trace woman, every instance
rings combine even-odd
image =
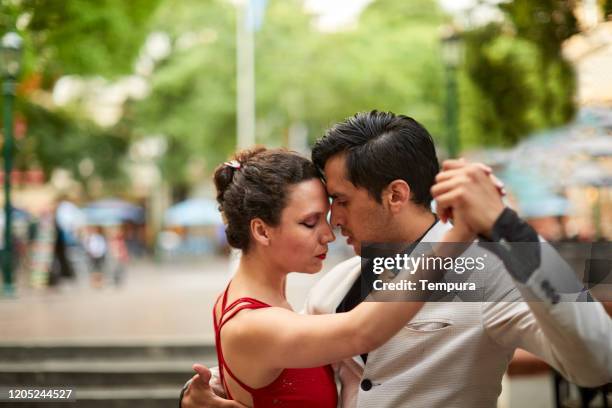
[[[238,153],[232,161],[218,167],[214,176],[219,204],[226,223],[226,233],[229,245],[242,251],[242,256],[235,276],[215,304],[214,315],[217,351],[222,382],[230,398],[252,407],[336,407],[337,391],[330,363],[375,349],[392,337],[422,307],[422,302],[398,303],[364,302],[349,312],[326,315],[301,315],[292,311],[285,294],[286,278],[289,272],[317,273],[321,268],[327,252],[327,244],[335,239],[327,218],[329,203],[325,189],[313,164],[299,155],[283,150],[260,149]]]

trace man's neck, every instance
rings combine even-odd
[[[433,213],[429,211],[424,210],[414,214],[407,215],[399,220],[401,234],[402,234],[401,238],[403,242],[412,243],[421,239],[435,223],[437,219]]]

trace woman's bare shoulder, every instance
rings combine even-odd
[[[289,327],[290,320],[300,315],[290,310],[280,307],[273,306],[259,309],[245,309],[240,311],[225,324],[221,330],[221,336],[224,348],[229,352],[253,356],[253,352],[262,351],[267,345],[276,343],[283,335],[282,327]]]

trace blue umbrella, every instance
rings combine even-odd
[[[515,196],[519,205],[521,215],[526,218],[536,218],[566,215],[570,213],[570,203],[566,198],[562,197],[555,193],[552,184],[536,172],[517,168],[511,164],[501,176],[502,179]]]
[[[32,217],[28,212],[22,209],[14,207],[12,207],[12,217],[15,219],[19,220],[30,221]]]
[[[537,175],[540,180],[547,180],[547,188],[557,190],[573,185],[582,185],[605,186],[610,184],[612,173],[603,166],[597,166],[595,158],[603,158],[612,156],[612,108],[582,108],[576,120],[565,126],[533,134],[511,151],[508,158],[516,172],[523,172],[531,170],[533,175]],[[522,184],[527,184],[524,179]]]
[[[93,225],[113,225],[120,224],[124,222],[129,222],[140,223],[144,222],[144,211],[142,208],[125,201],[116,199],[105,199],[91,203],[83,209],[88,224]]]
[[[11,219],[14,221],[18,221],[29,222],[32,218],[31,214],[24,210],[13,206],[11,208]],[[4,225],[5,218],[5,214],[4,211],[0,211],[0,225]]]
[[[531,201],[524,201],[520,203],[520,212],[523,217],[528,218],[532,218],[555,217],[569,214],[570,203],[567,199],[554,195],[549,195],[547,196],[542,196],[540,199]]]
[[[204,198],[193,198],[179,203],[173,206],[166,211],[164,218],[164,223],[169,226],[217,226],[223,224],[223,220],[219,211],[217,202],[213,200]]]

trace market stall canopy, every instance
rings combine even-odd
[[[223,224],[223,220],[219,211],[217,202],[211,199],[203,198],[192,198],[177,204],[168,209],[164,216],[164,224],[167,226],[217,226]]]
[[[566,215],[570,214],[570,202],[565,198],[560,196],[554,192],[552,184],[545,179],[531,172],[515,168],[514,166],[509,166],[501,176],[504,181],[518,202],[520,215],[525,218],[533,218],[554,217]]]
[[[610,166],[612,155],[612,108],[582,108],[575,121],[566,126],[546,131],[535,133],[510,151],[507,162],[517,171],[529,170],[540,178],[549,180],[555,190],[559,191],[566,187],[581,185],[603,186],[608,185],[612,174]]]
[[[115,199],[105,199],[93,202],[86,206],[83,210],[85,214],[88,225],[115,225],[127,222],[131,222],[139,224],[144,222],[144,210],[140,207],[126,201]]]
[[[17,222],[30,222],[32,218],[31,214],[24,210],[13,206],[11,213],[12,221]],[[4,229],[5,219],[5,215],[4,211],[0,211],[0,229]]]

